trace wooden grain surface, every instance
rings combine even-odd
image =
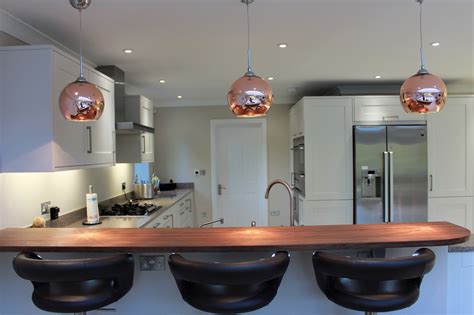
[[[427,222],[425,223],[400,223],[361,225],[339,225],[288,227],[220,228],[137,229],[131,228],[112,229],[60,228],[37,229],[27,228],[9,228],[0,230],[0,251],[7,252],[32,251],[53,252],[195,252],[240,251],[295,250],[382,248],[449,245],[465,242],[471,233],[468,229],[446,222]]]

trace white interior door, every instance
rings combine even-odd
[[[262,119],[249,119],[245,120],[211,120],[212,180],[213,214],[213,219],[224,218],[224,226],[250,226],[252,221],[256,222],[258,226],[268,226],[268,218],[267,203],[264,197],[267,179],[267,170],[266,121]]]

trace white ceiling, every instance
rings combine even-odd
[[[275,80],[271,82],[275,96],[275,103],[291,103],[303,95],[314,95],[337,84],[397,84],[418,70],[418,4],[410,0],[257,0],[251,6],[253,65],[254,71],[263,77],[274,76]],[[246,25],[245,6],[237,0],[95,0],[83,14],[86,57],[99,65],[115,64],[126,72],[126,81],[154,100],[158,106],[201,105],[225,105],[228,86],[246,71]],[[438,48],[426,45],[426,61],[428,69],[449,83],[474,86],[474,0],[426,0],[424,4],[425,20],[425,44],[436,41],[442,43]],[[6,11],[74,50],[78,51],[78,16],[67,0],[0,0],[0,8]],[[134,49],[133,54],[127,55],[122,52],[125,47]],[[288,43],[289,47],[283,50],[277,47],[280,42]],[[374,75],[381,75],[383,79],[375,80]],[[157,83],[161,79],[167,80],[165,84]],[[183,99],[177,100],[176,95],[183,95]]]

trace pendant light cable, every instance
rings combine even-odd
[[[420,70],[422,71],[426,71],[424,59],[423,37],[423,30],[422,26],[423,22],[423,11],[422,6],[423,0],[417,0],[417,3],[418,1],[420,5],[419,16],[419,22],[420,42],[420,61],[421,65]]]
[[[83,69],[83,55],[82,30],[82,9],[79,9],[79,21],[80,39],[80,75],[79,80],[84,80]]]
[[[249,1],[247,0],[246,3],[247,12],[247,16],[248,36],[248,66],[247,73],[248,75],[252,75],[253,73],[251,67],[251,57],[250,38],[250,26],[249,7]]]

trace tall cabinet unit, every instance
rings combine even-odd
[[[85,67],[84,72],[85,77],[101,89],[105,102],[104,112],[98,121],[84,123],[67,121],[60,112],[58,102],[61,91],[68,84],[76,80],[79,73],[79,63],[76,59],[52,46],[21,46],[0,48],[0,58],[4,75],[10,79],[0,81],[3,92],[3,107],[2,128],[9,133],[2,133],[2,143],[6,149],[3,153],[3,172],[42,172],[114,165],[115,156],[114,140],[115,136],[114,117],[114,81],[89,67]]]
[[[352,129],[353,125],[376,124],[427,124],[428,140],[428,221],[449,221],[474,230],[474,170],[473,166],[474,156],[474,96],[450,96],[446,105],[440,113],[426,115],[408,114],[403,111],[398,96],[364,96],[336,97],[305,97],[290,109],[289,117],[290,127],[289,133],[290,147],[294,138],[305,134],[305,174],[306,194],[298,200],[300,223],[305,225],[324,224],[349,224],[353,222],[353,166]],[[294,166],[291,161],[290,169]]]
[[[430,221],[449,221],[470,229],[474,229],[473,206],[474,191],[473,187],[474,173],[473,165],[474,151],[474,131],[473,127],[474,113],[474,96],[450,96],[444,108],[438,113],[427,116],[428,130],[428,159],[429,177],[428,182],[429,188],[428,192],[429,198],[428,204]]]
[[[295,107],[294,111],[299,114],[294,116],[293,120],[290,112],[290,125],[294,126],[293,133],[297,136],[301,135],[297,128],[302,128],[305,139],[305,196],[299,200],[300,224],[307,225],[337,224],[352,223],[352,119],[353,111],[351,98],[315,97],[304,97]],[[294,135],[290,131],[290,139]]]

